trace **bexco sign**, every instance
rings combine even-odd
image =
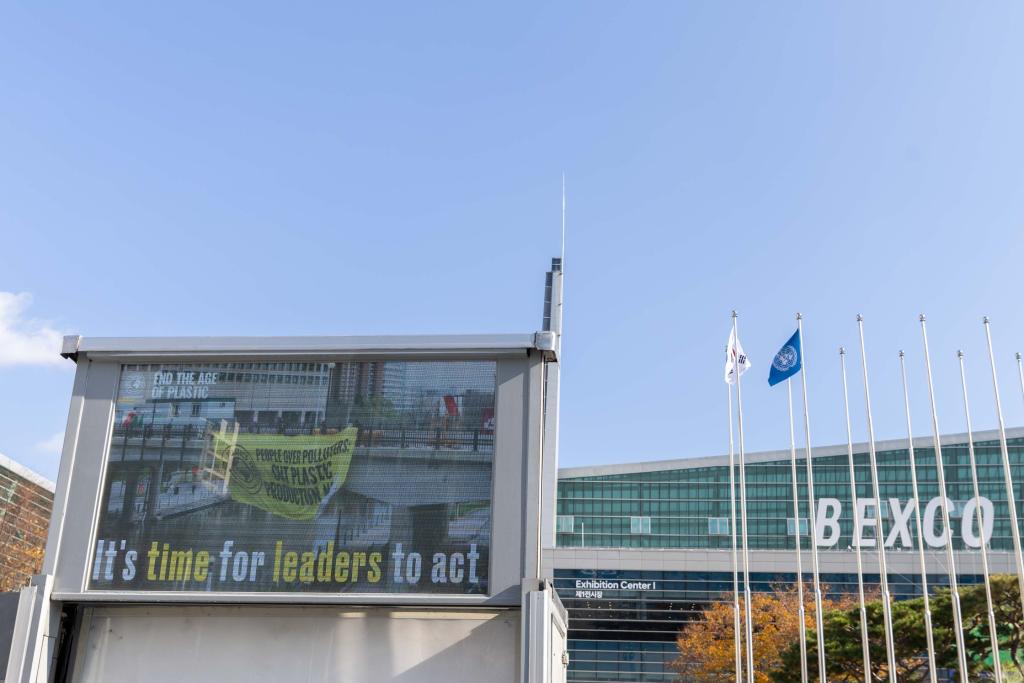
[[[614,580],[593,579],[589,580],[575,580],[576,598],[590,598],[599,599],[603,597],[603,590],[618,590],[637,591],[656,590],[656,581],[650,581]]]
[[[944,548],[952,539],[952,530],[943,525],[940,507],[944,504],[951,517],[955,507],[953,501],[947,497],[937,497],[930,500],[923,509],[921,521],[925,543],[932,548]],[[821,498],[818,502],[815,529],[815,544],[820,547],[834,547],[841,536],[839,522],[843,506],[840,500],[833,498]],[[885,547],[893,547],[898,540],[902,547],[912,547],[911,526],[917,502],[909,499],[904,505],[896,498],[889,498],[888,503],[892,519],[887,521],[888,533],[885,539]],[[877,527],[878,521],[876,515],[868,516],[868,510],[874,511],[875,499],[858,499],[856,513],[856,528],[860,531],[854,534],[853,543],[855,547],[876,547],[875,537],[864,537],[864,529]],[[976,531],[976,521],[978,502],[972,498],[966,501],[961,514],[960,535],[967,547],[978,548],[982,545]],[[991,540],[994,521],[994,505],[988,498],[980,497],[983,537],[986,544]],[[950,527],[955,524],[950,518]]]

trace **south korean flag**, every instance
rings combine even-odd
[[[734,384],[738,376],[747,371],[751,366],[750,362],[733,330],[731,331],[727,348],[727,359],[725,367],[724,380],[727,384]]]

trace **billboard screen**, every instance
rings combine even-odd
[[[274,362],[122,365],[104,486],[88,581],[90,590],[215,592],[487,594],[495,420],[495,361],[414,361]]]

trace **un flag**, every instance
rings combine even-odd
[[[768,382],[771,387],[798,373],[802,368],[802,358],[800,333],[799,328],[776,354],[772,362]]]

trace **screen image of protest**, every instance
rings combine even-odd
[[[487,594],[495,424],[495,363],[491,361],[378,361],[338,362],[252,362],[124,365],[121,369],[100,512],[87,584],[90,590],[145,591]]]

